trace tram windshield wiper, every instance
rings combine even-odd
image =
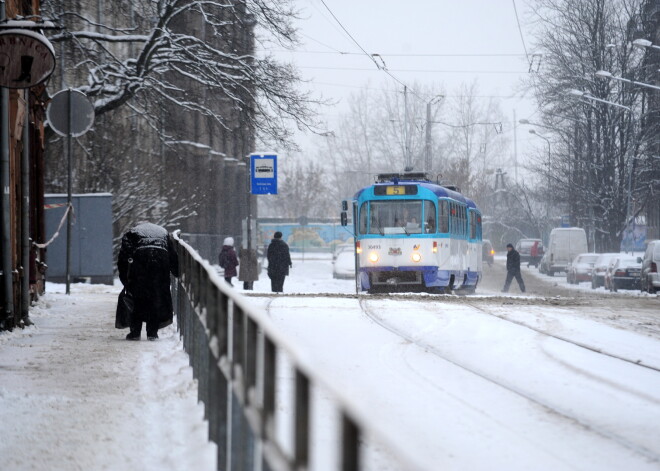
[[[407,230],[404,224],[401,224],[400,226],[404,231],[407,236],[410,236],[410,234]]]

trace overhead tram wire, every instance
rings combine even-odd
[[[391,91],[390,89],[377,87],[372,87],[368,85],[355,85],[326,82],[312,80],[311,83],[318,85],[330,86],[334,87],[358,89],[374,91],[382,91],[387,92]],[[514,94],[504,95],[472,95],[450,94],[442,94],[446,98],[465,98],[469,97],[476,98],[490,98],[513,99],[518,98],[515,93]]]
[[[385,57],[473,57],[477,58],[488,57],[526,57],[526,54],[514,53],[379,53],[380,56]],[[275,49],[270,52],[290,52],[304,54],[327,54],[350,55],[365,55],[361,52],[355,52],[343,51],[327,45],[307,35],[303,35],[331,50],[326,51],[308,50],[294,50],[292,51]]]
[[[525,54],[528,64],[531,69],[531,63],[529,57],[529,56],[521,26],[515,0],[512,0],[515,16],[521,40]]]
[[[320,0],[320,1],[342,29],[362,52],[376,65],[377,69],[384,72],[394,80],[406,89],[410,89],[411,92],[420,99],[425,100],[422,96],[399,79],[387,69],[383,60],[383,64],[379,64],[375,57],[376,56],[380,57],[380,55],[369,54],[351,34],[332,11],[324,0]]]
[[[529,73],[526,71],[517,71],[495,70],[452,70],[430,69],[393,69],[390,71],[397,72],[426,73],[454,73],[477,74],[514,74],[525,75]],[[299,66],[299,68],[304,69],[333,70],[358,71],[375,71],[375,69],[355,67],[343,67],[321,66]],[[380,67],[379,70],[387,73],[391,70]],[[402,85],[406,85],[395,77],[393,77],[396,81]]]

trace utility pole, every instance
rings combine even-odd
[[[513,117],[514,151],[514,179],[517,184],[518,181],[518,167],[517,144],[517,128],[516,111],[517,110],[513,109]]]
[[[432,124],[431,113],[431,107],[432,101],[428,101],[426,108],[426,130],[425,153],[425,158],[424,173],[429,174],[431,170],[431,163],[432,141],[432,132],[431,128]]]
[[[405,166],[404,171],[412,171],[412,167],[410,159],[408,128],[408,93],[407,86],[404,85],[404,144],[405,162]]]

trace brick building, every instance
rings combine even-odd
[[[44,126],[46,101],[44,84],[28,89],[3,89],[0,102],[6,101],[7,113],[0,113],[0,123],[8,140],[0,139],[3,164],[1,169],[3,185],[8,187],[2,194],[2,249],[0,253],[2,260],[2,288],[0,292],[0,330],[9,329],[19,326],[27,319],[30,297],[43,288],[43,277],[38,268],[38,263],[44,252],[35,248],[31,243],[45,241],[43,211],[44,177]],[[5,17],[10,20],[19,17],[40,16],[40,0],[8,0],[0,4],[0,8],[5,8]]]

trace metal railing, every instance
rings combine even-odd
[[[244,298],[227,286],[207,261],[202,259],[196,251],[175,235],[174,240],[179,259],[180,277],[173,280],[173,301],[184,348],[189,355],[194,377],[198,380],[199,400],[205,404],[205,417],[209,423],[209,438],[218,446],[218,469],[224,471],[250,470],[279,471],[300,471],[310,469],[311,408],[310,393],[312,387],[318,387],[331,394],[339,419],[339,444],[326,444],[336,449],[325,451],[336,459],[342,471],[357,471],[363,469],[362,448],[367,437],[380,437],[366,416],[354,402],[332,387],[329,379],[321,378],[301,353],[279,330],[266,313],[248,304]],[[278,397],[278,356],[285,356],[290,361],[293,371],[292,424],[294,434],[288,451],[278,438],[275,424],[276,408],[283,399]],[[404,469],[420,469],[417,465],[406,464]],[[393,441],[378,439],[380,444]],[[399,456],[396,462],[405,463]]]

